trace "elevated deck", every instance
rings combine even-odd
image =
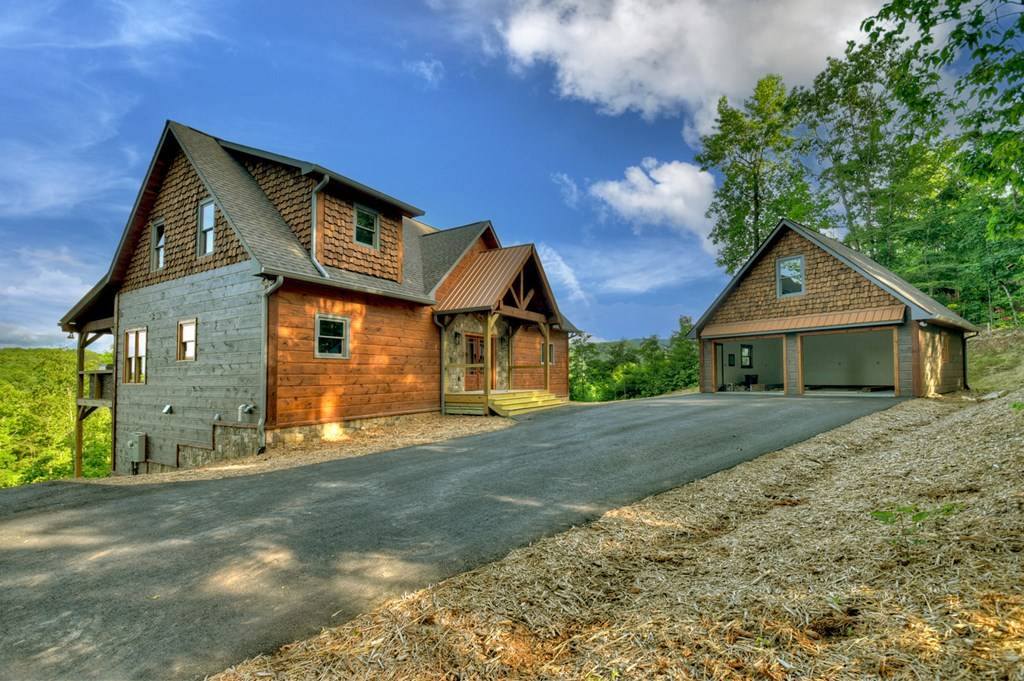
[[[518,415],[537,410],[560,406],[567,403],[567,399],[543,390],[503,390],[490,392],[489,398],[481,391],[474,391],[447,393],[445,397],[445,414],[476,415],[495,414],[508,417]]]

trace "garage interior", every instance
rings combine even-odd
[[[785,371],[784,362],[784,339],[780,336],[768,338],[748,338],[716,342],[717,362],[718,390],[729,392],[784,392]]]
[[[802,377],[804,392],[839,391],[851,391],[879,394],[894,394],[894,335],[891,329],[849,332],[806,334],[801,335]]]

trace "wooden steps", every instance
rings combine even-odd
[[[506,417],[515,416],[537,410],[559,406],[567,403],[567,399],[542,390],[526,390],[522,391],[491,393],[489,403],[480,393],[450,393],[446,395],[445,414],[484,415],[488,411]]]

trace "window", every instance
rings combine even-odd
[[[194,361],[196,357],[197,342],[196,338],[197,324],[197,319],[178,321],[177,338],[177,361]]]
[[[548,362],[553,364],[555,361],[554,346],[551,342],[548,346]]]
[[[466,334],[467,347],[466,364],[484,364],[484,351],[483,336]]]
[[[319,358],[340,358],[344,359],[349,357],[349,317],[321,314],[317,314],[315,318],[315,341],[316,345],[315,356]]]
[[[155,271],[163,268],[165,264],[165,228],[162,221],[153,224],[152,229],[152,246],[151,269]]]
[[[375,211],[356,204],[355,209],[355,242],[375,248],[378,246],[379,221],[379,215]]]
[[[211,199],[200,204],[198,219],[198,254],[202,256],[211,254],[214,250],[215,246],[215,204]]]
[[[145,328],[138,329],[126,330],[124,338],[124,358],[123,383],[146,383],[146,348],[147,332]]]
[[[776,268],[777,280],[777,294],[779,298],[803,294],[805,285],[804,276],[804,256],[794,256],[778,259]]]
[[[740,354],[741,368],[753,368],[753,359],[752,355],[753,349],[753,345],[740,345]]]
[[[728,353],[728,366],[731,367],[735,367],[736,365],[736,357],[735,353]]]

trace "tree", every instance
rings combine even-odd
[[[794,129],[798,122],[799,109],[795,100],[787,91],[780,76],[768,75],[758,82],[752,95],[738,108],[733,107],[724,96],[718,101],[716,127],[712,133],[702,138],[702,151],[695,157],[704,170],[717,169],[723,177],[706,216],[715,221],[710,240],[719,247],[718,263],[731,273],[736,271],[753,253],[781,217],[788,217],[820,227],[823,210],[806,178],[806,170],[798,157],[800,150]]]

